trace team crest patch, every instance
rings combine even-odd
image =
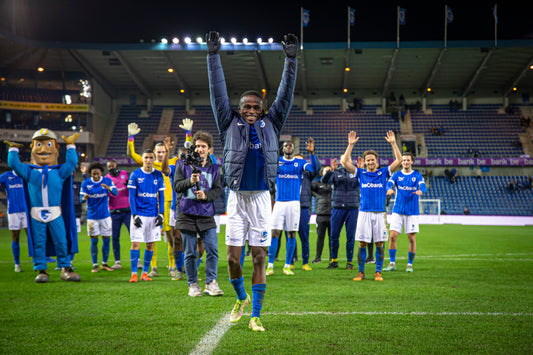
[[[268,232],[267,231],[263,231],[262,234],[262,238],[260,238],[259,242],[262,243],[263,243],[267,240],[268,234]]]
[[[39,211],[39,215],[42,221],[44,222],[48,222],[52,215],[51,211],[47,209],[42,209]]]
[[[296,161],[294,164],[295,167],[298,167],[298,163]]]
[[[153,181],[154,185],[157,185],[158,181],[157,183],[157,179],[156,179]]]
[[[413,176],[411,180],[413,181],[411,182],[413,182],[417,181],[416,180],[415,176],[414,178]]]
[[[349,177],[353,179],[355,176],[354,174],[349,174]]]
[[[262,120],[261,119],[260,127],[263,128],[265,127],[265,122]]]

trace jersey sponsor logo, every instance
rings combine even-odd
[[[23,184],[17,183],[18,184],[13,184],[9,185],[10,189],[21,188],[23,188]]]
[[[417,187],[402,186],[398,186],[396,187],[400,190],[411,191],[416,191],[417,189]]]
[[[153,193],[143,192],[138,195],[138,196],[142,197],[153,198],[157,197],[157,193]]]
[[[298,175],[288,174],[281,174],[277,176],[280,178],[287,179],[299,179]]]
[[[108,196],[108,194],[106,193],[98,193],[100,194],[96,193],[98,194],[90,194],[89,197],[92,198],[100,198]]]
[[[255,144],[251,142],[249,142],[249,149],[256,150],[262,149],[261,148],[261,143],[255,143]]]
[[[361,184],[361,187],[364,188],[383,188],[383,184],[381,183],[377,184],[373,183],[367,183],[365,184]]]

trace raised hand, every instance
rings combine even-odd
[[[179,125],[180,128],[187,131],[192,131],[193,122],[194,121],[188,118],[186,118],[182,120],[182,124]]]
[[[307,142],[306,143],[306,149],[310,154],[314,154],[314,139],[310,137],[309,137]]]
[[[68,137],[67,137],[63,135],[62,134],[62,138],[67,145],[74,144],[75,144],[75,142],[80,136],[80,134],[78,133],[76,133],[72,135]]]
[[[285,53],[288,58],[296,58],[297,53],[298,49],[298,38],[293,34],[287,34],[286,36],[285,34],[283,41],[281,42]]]
[[[356,166],[361,169],[364,169],[364,159],[362,157],[358,157],[356,162]]]
[[[348,137],[348,143],[351,145],[355,144],[359,139],[361,137],[357,137],[357,135],[355,131],[350,131]]]
[[[396,142],[396,140],[395,135],[393,131],[388,131],[386,134],[386,138],[385,136],[386,141],[392,144]]]
[[[336,158],[334,158],[330,163],[331,170],[333,170],[337,169],[339,165]]]
[[[5,140],[4,139],[4,143],[10,147],[11,148],[21,148],[25,145],[18,143],[9,141]]]
[[[133,136],[134,136],[140,132],[142,130],[138,127],[137,123],[130,123],[128,126],[128,133],[130,137]]]
[[[221,47],[220,38],[220,36],[218,32],[214,31],[211,31],[206,34],[206,39],[208,54],[213,55],[218,53]]]
[[[168,136],[164,139],[163,143],[166,150],[169,155],[175,145],[175,143],[170,136]]]

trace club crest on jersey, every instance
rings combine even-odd
[[[349,177],[353,179],[354,177],[355,179],[355,174],[349,174]]]
[[[157,185],[158,183],[157,179],[153,179],[155,180],[153,181],[154,185]]]
[[[260,238],[259,242],[262,243],[263,243],[267,240],[268,236],[268,232],[267,231],[263,231],[262,234],[262,238]]]
[[[294,162],[296,163],[292,164],[296,167],[298,167],[298,162]]]
[[[263,120],[261,120],[260,125],[261,128],[264,128],[266,124],[265,123]]]
[[[382,173],[381,171],[380,171],[379,170],[377,174],[378,176],[383,174]]]
[[[411,182],[413,182],[417,181],[416,180],[415,176],[414,178],[413,176],[411,180],[413,181]]]

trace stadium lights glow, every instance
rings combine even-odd
[[[173,68],[169,68],[167,69],[169,73],[173,73],[174,71],[174,69]]]
[[[198,44],[202,44],[203,39],[202,38],[200,35],[196,40]]]
[[[174,44],[178,44],[179,43],[179,39],[176,37],[175,36],[172,40],[172,41]]]
[[[234,37],[231,38],[231,43],[234,44],[236,44],[237,43],[237,39]]]
[[[5,81],[6,80],[3,76],[1,79],[0,77],[0,81]]]
[[[20,78],[20,81],[23,82],[24,80],[24,78]]]
[[[221,44],[225,44],[226,41],[224,37],[221,37],[220,40]]]
[[[345,93],[349,90],[345,88],[346,89],[343,89],[344,94]]]
[[[191,42],[191,38],[190,37],[186,37],[184,40],[186,44],[190,44]]]
[[[180,92],[181,93],[183,94],[185,91],[184,89],[181,89]]]
[[[529,69],[530,68],[532,71],[533,69],[533,65],[530,65]]]
[[[263,88],[261,91],[264,93],[266,92],[266,89]]]
[[[247,44],[248,43],[248,39],[246,37],[244,38],[243,38],[242,42],[243,40],[243,44]]]
[[[85,157],[85,153],[81,153],[81,157]]]
[[[260,37],[257,38],[257,43],[260,44],[262,44],[262,38]]]
[[[349,67],[345,67],[345,71],[348,72],[350,71],[350,68]]]
[[[274,40],[271,36],[268,40],[268,43],[272,44],[274,41]]]
[[[44,70],[44,68],[43,67],[39,67],[36,69],[40,72],[43,72]]]
[[[161,41],[162,44],[167,44],[168,42],[169,41],[165,38],[162,38]]]
[[[432,89],[429,87],[427,88],[427,92],[431,92]]]
[[[513,87],[512,91],[513,89],[513,91],[517,91],[517,87]]]

